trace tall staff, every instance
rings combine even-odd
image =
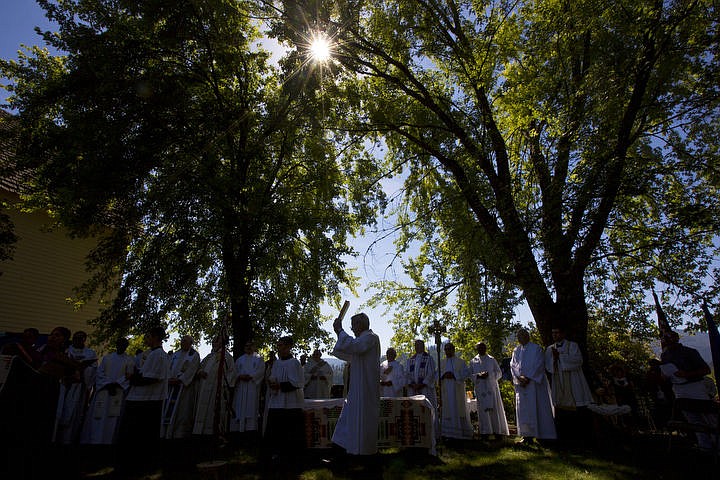
[[[440,415],[442,407],[442,382],[440,378],[441,354],[440,355],[441,345],[441,337],[442,333],[446,332],[446,327],[436,319],[427,331],[435,336],[434,337],[436,344],[437,364],[439,395],[437,399],[438,411],[437,413],[438,417],[438,426],[442,432],[442,415]]]

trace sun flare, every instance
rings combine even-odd
[[[315,34],[310,42],[309,53],[311,59],[317,62],[325,62],[330,59],[331,55],[332,55],[330,41],[324,34]]]

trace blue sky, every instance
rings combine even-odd
[[[3,0],[0,9],[0,57],[4,59],[16,59],[21,44],[29,45],[42,45],[42,39],[34,32],[34,27],[48,28],[50,24],[43,14],[42,10],[34,0]],[[3,88],[0,92],[0,103],[5,103],[8,94]],[[1,83],[5,85],[7,80],[3,79]]]

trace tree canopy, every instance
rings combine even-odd
[[[102,233],[104,239],[92,259],[94,274],[83,291],[118,289],[119,294],[103,323],[115,329],[142,326],[167,317],[182,327],[213,331],[215,316],[231,311],[236,340],[291,330],[304,339],[320,335],[318,302],[337,294],[339,283],[353,283],[342,262],[348,236],[374,220],[375,208],[384,206],[378,180],[382,172],[402,172],[404,200],[394,212],[401,232],[397,245],[413,285],[383,284],[380,300],[396,303],[402,335],[427,329],[429,321],[443,319],[470,345],[476,336],[498,337],[512,328],[512,311],[519,301],[526,300],[545,344],[553,325],[560,325],[585,346],[589,318],[645,336],[652,332],[647,292],[659,287],[674,323],[698,310],[700,298],[717,301],[718,163],[718,10],[711,0],[634,1],[374,0],[239,2],[229,0],[40,2],[58,29],[43,36],[62,56],[35,49],[17,62],[2,61],[2,73],[15,81],[11,106],[18,109],[22,130],[19,164],[39,171],[35,202],[51,209],[77,234]],[[276,68],[256,44],[265,25],[269,34],[291,47]],[[331,39],[331,57],[319,68],[302,51],[317,32]],[[388,149],[384,160],[373,158],[366,146],[381,140]]]
[[[372,177],[373,163],[366,161],[360,144],[350,135],[333,133],[324,126],[345,108],[319,88],[318,72],[300,51],[288,51],[276,66],[268,52],[259,47],[261,5],[231,0],[77,1],[57,3],[41,0],[48,17],[59,26],[57,32],[43,32],[44,41],[61,53],[57,56],[35,47],[17,62],[1,61],[2,74],[12,80],[10,106],[18,110],[21,140],[16,156],[17,169],[31,167],[37,172],[33,200],[36,206],[49,209],[76,235],[97,234],[101,240],[90,258],[92,276],[79,292],[80,297],[99,291],[117,295],[98,323],[109,332],[140,331],[161,321],[182,332],[216,334],[226,313],[231,313],[236,350],[241,351],[245,340],[270,341],[282,332],[291,332],[302,342],[323,338],[319,305],[324,299],[337,300],[340,284],[354,285],[352,274],[346,270],[343,255],[352,253],[345,242],[348,235],[374,220],[373,208],[383,198]]]
[[[419,241],[421,254],[407,265],[417,288],[440,292],[461,282],[474,295],[461,295],[453,310],[469,309],[487,283],[480,280],[486,271],[511,299],[514,286],[528,304],[546,345],[553,325],[560,324],[584,345],[587,339],[588,308],[607,310],[609,321],[628,322],[639,334],[649,332],[647,293],[655,285],[679,307],[692,305],[699,312],[699,297],[717,298],[718,166],[718,12],[715,2],[696,0],[622,2],[566,1],[342,0],[322,25],[335,40],[335,59],[348,71],[344,78],[355,97],[355,128],[383,135],[388,148],[385,168],[406,171],[400,251]],[[503,309],[494,313],[501,320]]]

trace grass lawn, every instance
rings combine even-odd
[[[74,454],[79,466],[78,477],[88,479],[163,479],[184,480],[207,479],[292,479],[315,480],[348,479],[358,480],[383,479],[391,480],[420,479],[486,480],[497,479],[555,479],[559,480],[592,479],[602,480],[609,479],[720,479],[720,466],[713,457],[694,450],[687,438],[678,438],[673,441],[673,448],[668,452],[668,437],[660,435],[641,435],[633,437],[612,438],[590,447],[529,444],[515,444],[515,437],[495,442],[467,441],[445,442],[438,445],[436,456],[417,450],[384,450],[372,457],[353,458],[328,450],[307,451],[293,459],[283,459],[261,462],[257,442],[238,446],[227,446],[211,455],[198,453],[198,448],[172,449],[159,456],[161,466],[130,475],[116,472],[100,457],[79,448]],[[206,460],[221,460],[225,464],[215,471],[201,471],[197,465]]]

